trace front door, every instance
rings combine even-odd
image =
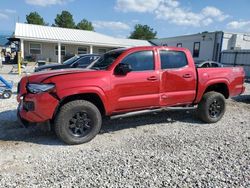
[[[120,111],[124,111],[134,109],[138,109],[148,107],[152,107],[159,106],[159,72],[155,71],[154,52],[152,51],[141,51],[139,52],[135,52],[130,54],[123,59],[120,63],[126,63],[131,65],[132,71],[125,75],[112,75],[112,81],[111,79],[112,89],[112,101],[113,111],[119,112]]]
[[[189,104],[195,99],[196,89],[196,75],[194,71],[195,67],[191,67],[188,63],[185,52],[179,51],[174,51],[160,50],[161,68],[161,75],[160,98],[160,104],[163,106],[169,106],[176,105]]]

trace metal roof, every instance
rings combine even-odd
[[[75,44],[84,44],[98,46],[122,47],[143,46],[147,46],[152,45],[148,41],[144,40],[125,39],[112,37],[92,31],[90,31],[75,29],[62,28],[58,27],[46,26],[37,25],[21,23],[16,23],[15,34],[14,32],[14,37],[26,40],[36,41],[53,42],[57,42]]]

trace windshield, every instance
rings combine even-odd
[[[76,60],[80,58],[80,56],[76,56],[78,55],[74,56],[71,58],[63,62],[64,65],[69,65],[76,61]]]
[[[115,51],[111,51],[102,55],[101,57],[92,63],[89,67],[91,69],[100,70],[104,70],[108,68],[118,57],[119,56],[126,50],[117,50]]]

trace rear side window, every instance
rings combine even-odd
[[[85,67],[90,64],[90,57],[83,57],[81,58],[77,61],[78,65],[78,67]]]
[[[170,51],[162,50],[160,51],[161,65],[161,69],[167,69],[180,68],[186,66],[188,64],[187,61],[186,56],[184,52],[176,51]]]
[[[216,63],[211,63],[211,66],[214,67],[218,67],[220,66]]]
[[[132,71],[141,71],[154,70],[154,64],[153,51],[139,51],[141,52],[136,52],[129,55],[123,59],[121,63],[126,63],[131,65]]]

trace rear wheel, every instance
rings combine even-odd
[[[203,95],[202,99],[198,105],[198,115],[201,120],[207,123],[214,123],[220,120],[223,116],[226,108],[225,99],[223,95],[217,92],[209,92]]]
[[[9,99],[11,97],[12,93],[13,92],[7,90],[5,91],[4,91],[2,95],[3,99]]]
[[[87,101],[83,100],[77,100],[75,101],[69,102],[62,106],[56,118],[55,123],[55,131],[58,137],[63,141],[68,144],[81,144],[89,141],[95,137],[99,132],[101,127],[102,122],[102,118],[100,112],[97,107],[93,104]]]

